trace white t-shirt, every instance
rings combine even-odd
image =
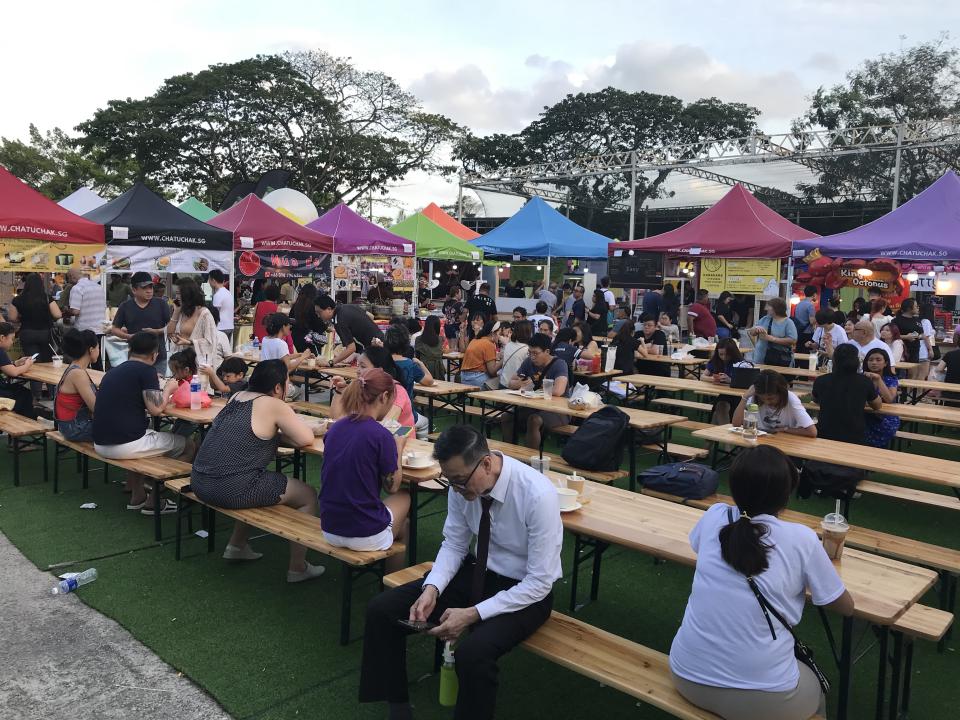
[[[603,291],[604,297],[607,303],[610,308],[614,308],[616,305],[616,300],[613,292],[609,289],[604,289]]]
[[[835,322],[830,329],[829,334],[832,338],[834,349],[843,343],[847,342],[848,338],[844,329]],[[825,345],[823,340],[824,332],[824,326],[818,326],[814,332],[812,339],[821,351],[825,350]]]
[[[691,532],[689,538],[697,558],[692,590],[680,629],[674,639],[669,655],[671,669],[679,676],[692,682],[718,687],[782,692],[794,689],[800,680],[792,635],[771,616],[776,636],[774,640],[757,599],[753,594],[745,578],[722,559],[718,532],[729,523],[727,504],[715,504],[707,511]],[[808,588],[815,605],[827,605],[841,596],[845,588],[814,531],[803,525],[782,521],[768,514],[754,517],[770,529],[764,541],[770,546],[767,570],[755,578],[764,596],[792,626],[800,622]],[[733,507],[731,518],[739,518],[739,511]]]
[[[859,355],[861,366],[866,355],[870,350],[875,348],[880,349],[887,353],[889,359],[891,364],[891,369],[895,368],[896,363],[890,347],[880,340],[875,338],[867,344],[862,346],[854,340],[849,340],[844,344],[850,344],[857,348]]]
[[[535,314],[528,317],[528,319],[533,325],[533,329],[534,333],[539,332],[538,326],[541,321],[546,320],[550,322],[552,326],[555,326],[553,319],[548,315]],[[556,330],[556,327],[553,328]]]
[[[926,319],[921,319],[921,323],[924,337],[929,337],[932,345],[936,345],[936,333],[930,321]],[[926,343],[921,337],[919,356],[919,361],[921,362],[929,360],[929,354]]]
[[[232,293],[225,287],[221,287],[213,294],[212,305],[218,310],[220,318],[216,328],[226,331],[234,329],[234,302]]]
[[[788,400],[786,406],[778,410],[766,405],[759,405],[759,429],[769,432],[776,432],[791,428],[806,428],[816,424],[807,412],[797,395],[788,391]],[[748,405],[756,400],[752,397],[747,400]]]
[[[284,359],[289,353],[289,348],[285,339],[270,337],[265,337],[261,343],[260,356],[260,360]]]

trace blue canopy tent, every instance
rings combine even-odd
[[[515,214],[500,226],[476,239],[473,243],[484,250],[486,255],[531,258],[566,257],[592,259],[606,259],[609,239],[576,224],[551,207],[539,197],[533,197]]]
[[[532,259],[547,258],[545,278],[550,278],[550,265],[552,257],[591,259],[606,259],[610,239],[577,225],[550,206],[541,198],[533,197],[515,214],[500,226],[471,242],[483,249],[486,257],[497,256],[510,257],[514,259]]]

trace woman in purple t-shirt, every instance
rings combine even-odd
[[[410,495],[401,489],[402,472],[400,461],[407,436],[397,437],[379,423],[393,407],[395,391],[394,380],[382,369],[372,368],[361,372],[342,394],[342,407],[348,414],[336,422],[327,432],[324,439],[324,460],[321,472],[322,483],[319,497],[321,523],[325,538],[333,545],[359,551],[388,550],[396,539],[406,542]],[[387,571],[403,568],[403,556],[395,556],[387,562]],[[387,497],[381,500],[381,490],[386,491]]]

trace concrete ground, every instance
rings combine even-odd
[[[184,678],[112,620],[82,603],[75,595],[51,596],[55,576],[38,570],[0,532],[0,708],[0,720],[36,720],[65,717],[81,720],[98,720],[140,718],[144,720],[229,720],[230,716],[196,685]]]

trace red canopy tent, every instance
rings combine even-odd
[[[770,259],[790,257],[792,241],[817,237],[817,234],[792,223],[762,203],[738,183],[716,204],[679,228],[648,238],[610,244],[608,249],[611,254],[615,251],[636,250],[659,252],[677,256],[705,256],[723,258],[766,258]]]
[[[85,219],[67,210],[28,186],[0,165],[0,239],[35,240],[57,243],[104,245],[104,226]]]
[[[276,211],[255,195],[250,194],[234,206],[210,219],[208,224],[233,232],[233,243],[239,275],[248,278],[312,277],[329,286],[329,255],[333,250],[333,238],[305,227]]]
[[[449,215],[433,202],[432,202],[421,211],[424,216],[448,232],[461,239],[468,241],[478,238],[481,235],[467,227]]]

